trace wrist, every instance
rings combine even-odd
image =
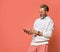
[[[43,33],[41,32],[39,30],[37,35],[42,36]]]
[[[40,35],[40,31],[39,32],[38,30],[37,35]]]

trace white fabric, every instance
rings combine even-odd
[[[45,40],[50,40],[50,38],[52,35],[52,33],[54,29],[54,23],[52,19],[48,16],[43,19],[40,18],[36,19],[36,22],[35,20],[34,24],[33,28],[37,31],[39,31],[43,33],[43,36],[37,36],[39,35],[35,36],[33,34],[32,39],[31,45],[39,45],[48,44],[49,42]],[[43,41],[45,42],[40,42]]]

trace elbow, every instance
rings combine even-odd
[[[52,36],[52,32],[46,32],[48,33],[43,33],[43,36],[47,38],[51,38]]]

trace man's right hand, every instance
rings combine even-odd
[[[29,34],[33,34],[32,33],[31,29],[23,29],[24,32]]]

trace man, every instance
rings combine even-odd
[[[40,6],[40,18],[36,19],[34,23],[33,29],[23,29],[24,31],[25,32],[29,34],[30,36],[32,33],[32,39],[31,44],[28,50],[28,52],[48,52],[48,46],[50,38],[51,38],[54,27],[54,23],[52,19],[51,19],[49,15],[48,17],[49,7],[47,5],[44,4]]]

